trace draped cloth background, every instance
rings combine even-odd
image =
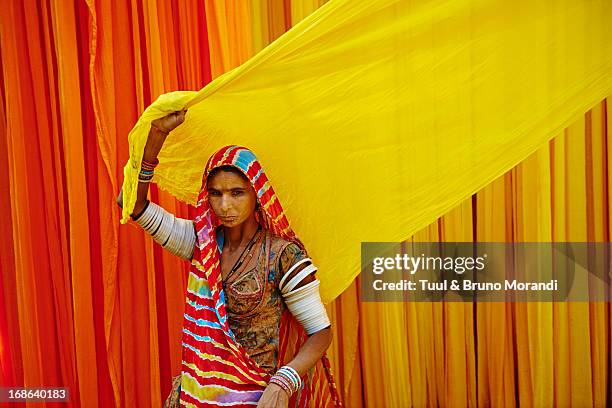
[[[425,1],[418,3],[393,0],[362,1],[334,0],[322,7],[240,67],[214,80],[198,93],[178,92],[160,97],[142,116],[130,135],[130,160],[125,169],[123,221],[127,221],[134,206],[139,168],[151,121],[183,107],[190,108],[185,123],[166,140],[154,181],[177,197],[194,205],[200,189],[204,162],[220,146],[236,143],[251,148],[267,167],[273,184],[279,184],[279,199],[287,204],[288,217],[319,264],[323,299],[328,302],[340,294],[359,272],[361,241],[402,241],[517,164],[573,119],[612,91],[612,28],[603,16],[612,16],[612,3],[585,1],[524,2]],[[587,42],[590,46],[587,58],[582,58]]]
[[[153,244],[132,224],[120,228],[115,200],[129,151],[126,136],[142,111],[161,94],[179,89],[200,89],[212,79],[245,61],[321,4],[316,1],[7,2],[0,10],[0,207],[6,216],[0,225],[0,385],[63,385],[71,388],[71,406],[159,406],[179,368],[185,265]],[[609,94],[610,31],[603,25],[611,17],[607,2],[517,2],[512,8],[491,1],[415,2],[381,9],[346,32],[330,30],[345,40],[328,45],[330,57],[362,38],[371,21],[396,13],[412,20],[397,42],[403,46],[379,51],[401,50],[406,45],[420,58],[383,78],[398,90],[380,96],[390,102],[413,90],[414,99],[407,98],[406,116],[384,112],[385,105],[372,105],[347,123],[333,121],[339,111],[326,109],[347,95],[327,94],[326,102],[295,101],[303,109],[290,116],[263,121],[287,102],[272,98],[265,108],[255,104],[257,92],[230,86],[250,83],[235,80],[192,107],[222,107],[211,102],[230,88],[233,109],[248,110],[241,103],[259,106],[263,124],[293,123],[293,117],[318,113],[305,127],[327,126],[328,133],[336,128],[368,136],[326,140],[326,149],[315,149],[325,135],[320,128],[308,134],[291,127],[268,150],[272,137],[240,132],[231,142],[248,144],[260,156],[290,214],[294,226],[320,264],[332,249],[341,250],[366,236],[371,240],[610,241],[610,112],[606,101],[598,102]],[[351,284],[329,307],[336,333],[332,353],[337,380],[349,406],[604,406],[612,401],[607,384],[610,382],[610,304],[359,304],[358,281],[347,279],[357,271],[343,264],[325,266],[339,273],[336,285]],[[322,245],[311,221],[300,216],[316,209],[334,228],[353,228],[342,220],[352,207],[324,206],[310,195],[333,192],[333,203],[348,202],[375,207],[350,221],[367,228]],[[243,125],[229,113],[211,111],[206,125],[221,144]],[[189,216],[190,209],[169,195],[152,187],[152,199],[180,216]],[[261,86],[300,78],[290,66],[261,78],[273,81]],[[388,126],[401,126],[386,144],[376,143],[389,130],[373,119],[391,116]],[[386,191],[380,178],[393,179],[408,168],[415,171]],[[358,67],[375,61],[374,55],[351,55]],[[429,183],[440,183],[429,202],[422,200]],[[306,51],[287,55],[303,62],[314,56]],[[489,143],[494,158],[473,153]],[[331,168],[331,154],[338,160],[330,177],[316,169]],[[376,95],[380,83],[374,80],[364,95]],[[339,8],[328,7],[319,16],[322,31],[327,14]],[[260,127],[255,117],[249,132],[277,130]],[[463,170],[471,174],[466,186],[457,181]],[[309,195],[293,194],[298,180]],[[372,158],[387,158],[364,173]],[[341,287],[327,286],[330,300]],[[420,185],[422,172],[436,175]],[[317,49],[316,28],[309,46]],[[392,214],[378,211],[391,204]]]

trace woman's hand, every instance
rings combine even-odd
[[[289,396],[279,385],[272,383],[268,385],[258,403],[257,408],[288,408]]]
[[[155,120],[151,122],[152,126],[157,128],[166,133],[170,132],[184,122],[187,109],[182,109],[184,110],[174,112],[167,115],[161,118]]]

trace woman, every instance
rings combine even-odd
[[[181,375],[173,381],[173,391],[166,402],[166,406],[242,406],[277,407],[340,404],[324,353],[332,339],[330,323],[320,297],[315,273],[316,268],[306,254],[305,248],[293,232],[259,162],[248,149],[237,146],[226,146],[211,157],[206,166],[197,206],[195,222],[179,219],[147,200],[148,184],[153,176],[158,154],[168,134],[185,120],[186,109],[153,121],[144,152],[138,186],[137,200],[132,218],[160,244],[173,253],[192,262],[187,292],[183,336],[183,365]],[[315,393],[312,384],[324,384],[323,372],[328,375],[329,389],[320,389]],[[311,370],[319,361],[323,362],[325,370]],[[300,344],[299,351],[295,354],[294,346]]]

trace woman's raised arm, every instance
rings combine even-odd
[[[175,217],[157,205],[147,200],[150,179],[152,178],[153,170],[157,162],[157,157],[169,132],[184,122],[186,110],[180,110],[152,122],[143,155],[141,171],[137,191],[137,198],[132,216],[133,219],[163,247],[172,253],[188,261],[192,258],[194,247],[196,241],[194,225],[192,221]],[[121,190],[117,199],[118,206],[122,207],[123,203]]]
[[[184,122],[187,109],[174,112],[152,122],[151,126],[145,146],[142,160],[150,163],[155,162],[160,151],[169,133]],[[141,214],[146,206],[149,187],[149,182],[138,182],[137,197],[132,217],[136,217]],[[117,198],[117,203],[121,208],[123,204],[122,197],[122,189]]]

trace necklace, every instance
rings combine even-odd
[[[262,226],[258,226],[258,228],[251,238],[250,240],[243,250],[241,254],[223,281],[223,285],[225,289],[225,282],[229,281],[229,279],[242,265],[245,261],[247,257],[250,253],[256,241]]]

